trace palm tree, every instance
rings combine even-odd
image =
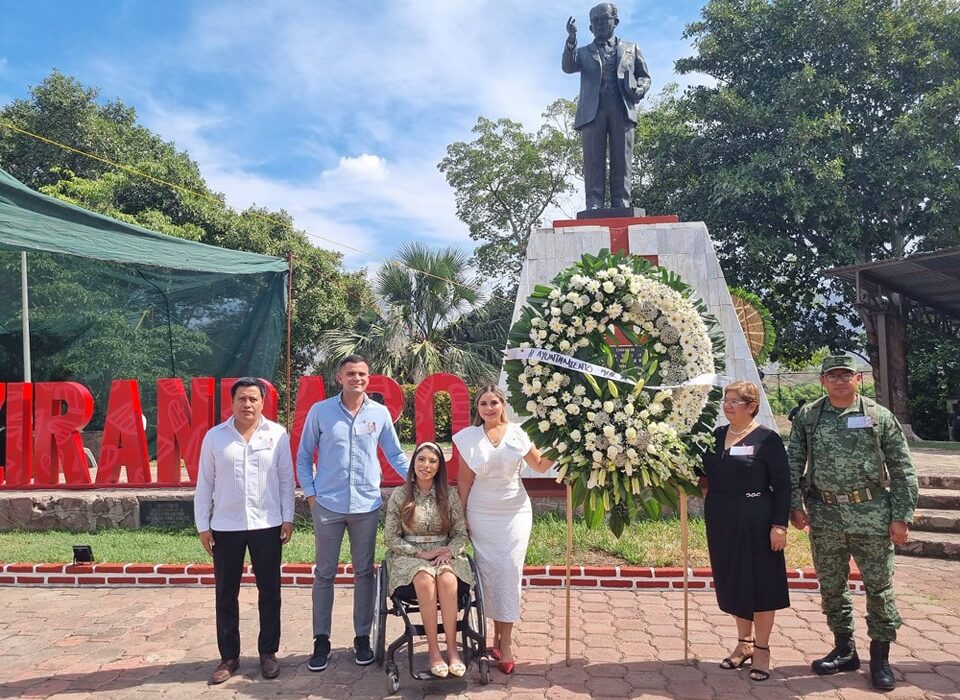
[[[434,372],[449,372],[474,383],[495,378],[499,373],[499,351],[505,346],[506,330],[502,321],[488,319],[479,285],[469,270],[467,255],[453,247],[433,251],[422,243],[411,242],[401,245],[394,259],[379,270],[374,285],[380,309],[360,316],[351,328],[332,329],[323,333],[320,345],[329,363],[335,363],[349,354],[360,353],[369,359],[371,372],[390,376],[402,382],[418,382]]]

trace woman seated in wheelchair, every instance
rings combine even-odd
[[[414,451],[406,483],[395,490],[388,502],[384,530],[387,553],[388,588],[392,595],[397,588],[412,584],[415,589],[428,648],[428,659],[431,674],[438,677],[463,676],[466,669],[458,651],[456,639],[458,580],[472,586],[474,582],[469,562],[462,552],[468,540],[463,508],[456,490],[448,488],[445,460],[440,447],[432,442],[422,442]],[[437,609],[441,611],[448,656],[445,662],[439,646]]]

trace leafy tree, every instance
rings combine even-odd
[[[401,245],[394,259],[379,270],[374,286],[378,301],[378,311],[365,313],[350,328],[333,328],[323,333],[321,345],[328,363],[332,365],[349,354],[360,353],[370,359],[372,371],[405,381],[418,382],[430,374],[443,371],[457,374],[474,383],[494,377],[499,367],[492,363],[488,334],[496,332],[482,327],[481,296],[476,280],[470,276],[467,256],[452,247],[435,251],[415,241]]]
[[[31,89],[31,99],[18,99],[0,109],[0,118],[18,128],[70,146],[73,150],[68,150],[14,131],[0,130],[0,163],[8,173],[35,189],[56,183],[67,172],[82,178],[95,179],[115,169],[109,164],[76,152],[81,151],[133,167],[151,163],[165,163],[166,175],[170,179],[170,161],[176,161],[180,176],[174,182],[201,191],[207,191],[196,165],[188,156],[137,123],[135,110],[117,100],[104,104],[98,104],[99,90],[82,86],[76,79],[54,70],[41,84]],[[153,183],[144,184],[155,196],[170,196]]]
[[[699,72],[713,78],[713,84],[694,87],[681,97],[669,93],[638,125],[638,149],[643,160],[636,202],[678,212],[682,219],[708,221],[730,283],[758,292],[777,322],[780,342],[774,356],[793,361],[824,345],[840,351],[857,347],[857,315],[850,290],[821,277],[825,268],[888,258],[960,242],[960,130],[960,14],[951,0],[710,0],[684,35],[696,45],[696,56],[676,62],[681,73]],[[895,414],[907,418],[906,362],[895,366],[889,389]],[[905,356],[905,324],[895,297],[890,306],[894,342]],[[875,316],[860,308],[873,365],[877,365]]]
[[[911,326],[907,330],[910,350],[910,414],[914,426],[922,427],[922,437],[932,440],[948,440],[947,421],[948,417],[946,400],[960,398],[960,354],[957,350],[959,342],[954,338],[947,338],[924,328]]]
[[[30,99],[16,100],[0,109],[0,167],[30,186],[85,208],[166,234],[223,247],[293,259],[293,297],[291,321],[292,382],[318,362],[319,337],[326,328],[349,325],[357,313],[372,306],[373,298],[363,272],[344,273],[340,254],[314,247],[288,214],[254,206],[239,213],[227,207],[222,195],[209,191],[196,164],[187,155],[138,124],[135,110],[119,101],[99,104],[99,92],[55,71],[31,91]],[[150,331],[150,319],[124,318],[101,341],[110,352],[125,350],[129,357],[110,356],[110,364],[144,380],[156,373],[170,375],[169,369],[137,367],[135,354],[151,342],[141,336],[135,343],[127,336],[135,328],[140,334]],[[34,347],[37,379],[94,376],[98,368],[96,353],[79,352],[54,344],[48,348]],[[31,288],[38,301],[69,279],[70,295],[52,298],[86,299],[94,308],[97,302],[88,298],[92,292],[65,267],[58,276],[51,268],[51,289]],[[21,134],[7,124],[122,164],[138,172],[127,171]],[[4,261],[5,278],[17,287],[13,292],[19,298],[19,261]],[[6,341],[19,340],[18,319],[0,317]],[[183,353],[201,352],[187,329],[172,329],[183,342]],[[4,359],[20,356],[14,342],[2,342],[0,352]],[[278,386],[284,396],[285,372],[281,371]],[[168,330],[158,330],[158,339]],[[48,267],[63,263],[47,262]]]
[[[500,288],[510,295],[516,288],[531,229],[538,224],[548,207],[557,203],[558,197],[572,190],[571,176],[577,171],[580,151],[572,129],[572,102],[558,99],[544,114],[545,122],[535,134],[525,132],[519,123],[506,119],[493,121],[480,116],[472,132],[478,136],[473,142],[455,142],[447,147],[447,156],[437,165],[455,192],[457,215],[468,225],[471,237],[480,243],[474,256],[478,271],[499,282]]]

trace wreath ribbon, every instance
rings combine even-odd
[[[565,355],[561,353],[541,348],[510,348],[503,351],[506,360],[534,360],[618,382],[635,385],[635,381],[620,374],[608,368]],[[653,390],[676,389],[691,386],[724,386],[732,382],[734,378],[714,373],[708,373],[695,376],[677,385],[644,385],[644,389]]]
[[[591,363],[556,352],[541,348],[519,348],[515,347],[503,351],[506,360],[534,360],[576,371],[583,372],[595,376],[614,381],[634,385],[636,382],[608,368]]]

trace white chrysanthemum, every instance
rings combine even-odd
[[[589,488],[602,489],[605,498],[612,495],[611,483],[637,495],[646,483],[661,484],[672,478],[692,480],[700,459],[689,451],[690,444],[704,448],[710,439],[706,433],[690,435],[707,403],[710,387],[694,387],[662,396],[649,391],[633,392],[623,385],[616,400],[605,382],[599,381],[600,396],[594,396],[578,372],[546,364],[535,371],[528,367],[519,373],[520,390],[527,398],[517,404],[526,407],[541,434],[569,430],[562,443],[555,446],[560,474],[581,474]],[[551,349],[598,364],[607,364],[592,350],[618,326],[633,329],[658,362],[657,377],[649,382],[663,385],[678,384],[695,375],[714,372],[713,348],[708,329],[692,301],[661,281],[633,271],[633,263],[623,261],[589,275],[577,273],[541,298],[540,316],[530,319],[531,334],[523,345]],[[620,472],[621,480],[608,479],[607,471]]]

